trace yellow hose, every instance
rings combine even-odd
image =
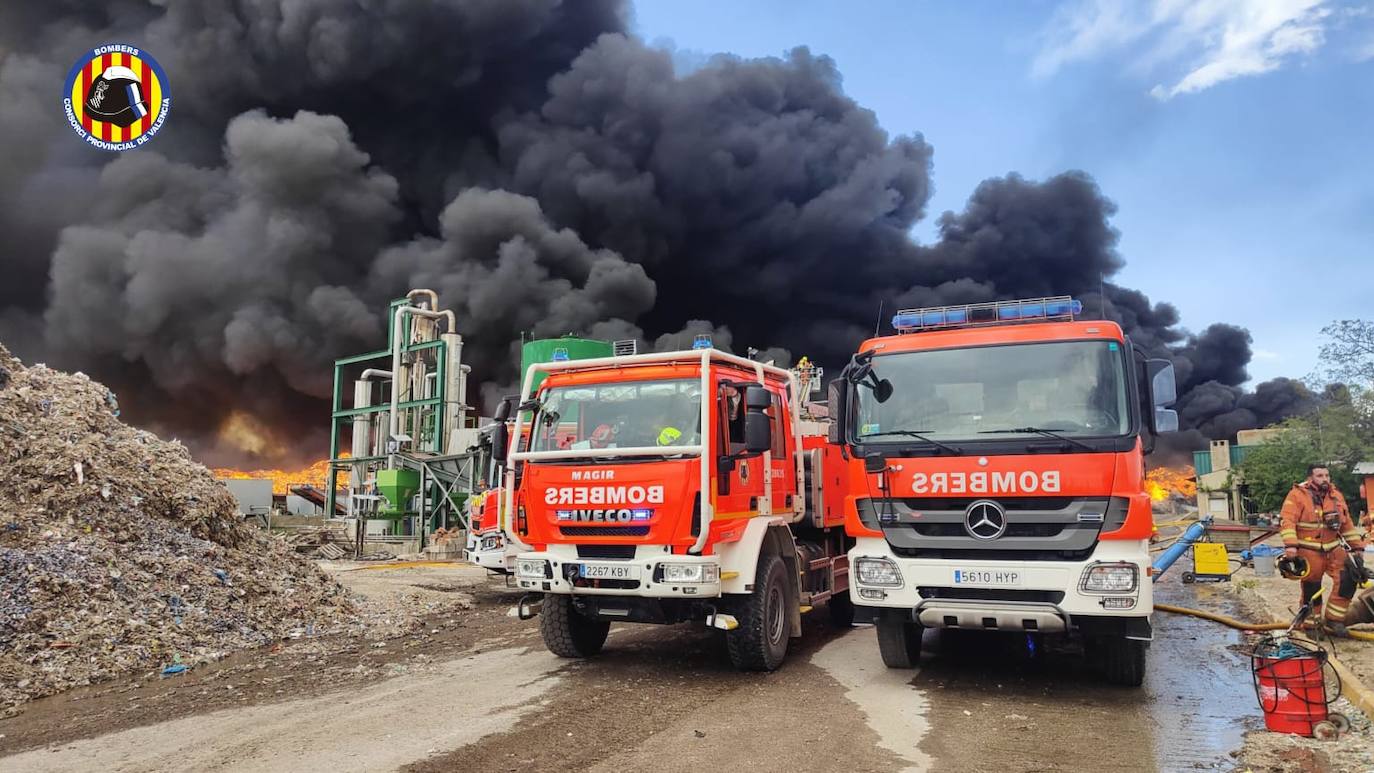
[[[1222,615],[1211,613],[1195,609],[1157,603],[1153,606],[1155,610],[1192,616],[1220,623],[1236,629],[1250,631],[1284,630],[1290,627],[1285,623],[1264,623],[1252,624]]]
[[[1289,624],[1276,622],[1255,624],[1237,620],[1226,616],[1189,608],[1157,603],[1153,606],[1155,610],[1192,616],[1220,623],[1239,630],[1256,631],[1283,630],[1289,628]],[[1350,629],[1346,630],[1351,638],[1364,641],[1374,641],[1374,632]]]

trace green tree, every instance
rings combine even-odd
[[[1307,465],[1314,463],[1325,463],[1329,466],[1334,483],[1352,503],[1357,499],[1359,482],[1352,471],[1357,462],[1374,460],[1374,403],[1369,392],[1354,394],[1345,389],[1327,390],[1327,403],[1311,414],[1292,418],[1278,425],[1285,431],[1272,440],[1250,450],[1237,469],[1256,508],[1261,512],[1276,512],[1293,485],[1305,479]]]
[[[1354,319],[1334,321],[1320,331],[1328,340],[1321,346],[1319,354],[1327,379],[1364,386],[1374,385],[1374,321]]]

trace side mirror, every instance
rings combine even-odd
[[[745,450],[746,454],[760,454],[772,448],[771,419],[765,412],[772,404],[772,394],[765,388],[758,385],[750,385],[745,391],[746,416],[744,430]]]
[[[844,442],[846,431],[848,385],[844,378],[838,378],[829,382],[827,403],[829,416],[828,441],[833,444],[840,444]]]
[[[763,411],[768,409],[772,403],[772,395],[765,387],[758,385],[749,385],[745,391],[745,399],[747,411]]]
[[[878,403],[884,403],[892,396],[894,389],[890,381],[886,379],[879,379],[873,388],[875,398]]]
[[[771,430],[771,420],[766,414],[759,412],[749,412],[745,418],[745,453],[750,454],[760,454],[771,449],[772,445]]]
[[[504,463],[507,459],[509,447],[509,429],[503,420],[496,424],[492,431],[491,439],[492,445],[492,458],[499,463]]]
[[[884,472],[887,468],[887,464],[885,456],[879,452],[873,452],[864,455],[864,465],[866,473],[874,474]]]
[[[1156,408],[1154,412],[1154,428],[1156,433],[1167,433],[1179,431],[1179,420],[1178,413],[1172,409],[1162,408]]]
[[[519,398],[514,395],[510,395],[502,398],[495,409],[494,416],[495,422],[502,423],[510,419],[514,404]]]
[[[1173,404],[1177,399],[1176,376],[1172,362],[1165,359],[1148,359],[1146,364],[1150,378],[1151,401],[1154,408],[1164,408]]]

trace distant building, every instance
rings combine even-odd
[[[1200,517],[1211,516],[1216,519],[1226,519],[1244,522],[1246,518],[1245,487],[1237,470],[1235,475],[1232,468],[1238,467],[1253,448],[1278,436],[1283,430],[1279,428],[1243,430],[1237,434],[1237,442],[1234,446],[1227,440],[1213,440],[1208,450],[1194,452],[1194,467],[1197,478],[1197,502]]]
[[[245,517],[266,517],[271,511],[273,504],[273,482],[269,479],[221,479],[237,502],[239,515]]]
[[[1360,481],[1360,494],[1364,501],[1364,509],[1366,513],[1374,512],[1374,461],[1368,461],[1357,464],[1352,471]]]

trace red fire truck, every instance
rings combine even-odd
[[[910,667],[918,660],[924,627],[1025,633],[1032,645],[1043,634],[1077,633],[1110,682],[1138,686],[1144,676],[1152,602],[1147,541],[1153,528],[1149,497],[1144,490],[1144,460],[1158,433],[1176,430],[1174,370],[1167,360],[1149,360],[1113,322],[1075,320],[1082,304],[1067,297],[906,310],[893,317],[896,334],[868,339],[830,390],[831,440],[844,448],[847,484],[846,523],[853,545],[851,596],[861,618],[875,622],[882,660],[890,667]]]
[[[536,364],[527,373],[513,436],[527,438],[509,456],[505,498],[515,539],[533,548],[515,557],[516,584],[529,592],[516,609],[523,620],[538,615],[545,646],[562,657],[586,657],[601,651],[611,622],[673,623],[695,621],[725,631],[731,660],[741,670],[774,670],[784,659],[790,638],[801,634],[801,614],[828,600],[832,617],[846,625],[851,619],[842,496],[825,486],[822,457],[828,454],[821,424],[803,421],[793,372],[715,350],[700,339],[692,350]],[[535,391],[531,385],[538,372],[549,374]]]

